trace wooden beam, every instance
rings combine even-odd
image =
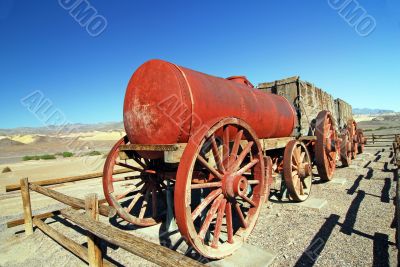
[[[301,136],[297,139],[300,141],[316,141],[317,139],[317,137],[315,136]]]
[[[58,211],[52,211],[54,212],[49,212],[41,214],[34,216],[35,218],[42,219],[49,218],[60,214],[60,212]],[[24,224],[24,219],[17,219],[15,220],[14,220],[7,222],[7,228],[9,228],[16,227],[16,226]]]
[[[24,221],[25,227],[25,234],[28,235],[34,234],[33,233],[32,213],[29,187],[28,178],[24,178],[20,180],[21,193],[23,206]]]
[[[40,219],[34,216],[33,220],[34,224],[43,232],[54,240],[61,245],[83,260],[87,262],[88,260],[88,254],[87,249],[83,246],[70,239],[56,231],[56,230],[46,224]]]
[[[60,214],[60,210],[54,210],[56,211],[48,212],[44,213],[35,215],[34,217],[41,219],[44,219],[56,216]],[[8,229],[9,228],[10,228],[18,226],[24,224],[24,218],[20,219],[15,219],[10,221],[6,223]],[[102,199],[97,202],[100,204],[106,203],[108,202],[104,199]]]
[[[33,220],[34,223],[40,230],[51,238],[59,244],[84,261],[88,263],[88,252],[87,248],[70,239],[64,235],[60,233],[42,221],[40,218],[34,217]],[[113,264],[105,260],[104,261],[104,266],[114,266]]]
[[[37,192],[59,201],[72,207],[81,209],[85,209],[85,201],[81,199],[69,196],[66,195],[50,189],[34,184],[30,183],[29,186],[30,189]],[[112,207],[104,205],[99,205],[99,214],[100,214],[107,217],[112,217],[116,214],[116,210]]]
[[[366,137],[374,137],[372,136],[377,137],[389,136],[393,136],[393,137],[397,134],[373,134],[369,135],[363,135]]]
[[[39,185],[43,186],[59,184],[70,182],[73,182],[83,180],[91,179],[95,178],[102,177],[103,173],[102,172],[99,172],[95,173],[83,175],[58,178],[42,180],[40,181],[36,181],[33,183]],[[12,184],[6,186],[6,192],[9,192],[19,190],[21,188],[19,184]],[[124,169],[120,169],[122,170],[115,170],[113,174],[119,174],[123,173],[132,172],[132,170]]]
[[[276,138],[262,139],[260,140],[262,144],[263,148],[263,150],[271,150],[280,148],[284,148],[290,141],[296,139],[293,137],[282,137],[280,138]]]
[[[174,144],[128,144],[126,145],[120,145],[120,151],[175,151],[179,149],[178,145]]]
[[[392,143],[393,141],[393,139],[375,139],[374,144],[379,143]]]
[[[60,211],[64,217],[73,222],[104,240],[120,247],[132,253],[158,265],[163,266],[175,267],[180,266],[204,266],[204,265],[186,256],[167,248],[153,243],[103,223],[95,221],[84,215],[72,209],[64,209]]]
[[[88,258],[89,266],[97,267],[101,267],[103,266],[101,246],[101,239],[94,235],[88,231],[86,235],[87,235],[88,250]],[[86,215],[96,221],[98,221],[99,217],[99,212],[98,208],[99,206],[98,201],[97,194],[90,194],[85,197],[85,207]]]

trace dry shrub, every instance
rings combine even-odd
[[[6,167],[2,170],[2,173],[5,173],[12,172],[12,171],[8,166]]]

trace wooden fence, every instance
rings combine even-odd
[[[373,134],[369,135],[365,135],[365,136],[367,139],[367,147],[390,147],[393,142],[394,139],[395,141],[397,137],[400,136],[399,134]]]
[[[35,184],[43,186],[50,185],[63,184],[63,183],[79,181],[84,180],[97,178],[102,177],[103,173],[101,172],[98,172],[94,173],[76,176],[72,176],[57,178],[42,180],[34,182]],[[6,192],[16,191],[21,189],[21,188],[20,184],[12,184],[6,186]],[[123,173],[132,172],[132,170],[124,168],[122,169],[116,170],[112,173],[115,174],[119,174]]]
[[[400,161],[400,135],[395,135],[395,140],[392,145],[393,145],[393,149],[394,153],[393,156],[393,163],[396,167],[394,170],[394,178],[396,182],[396,196],[395,200],[396,210],[395,215],[396,213],[396,244],[398,249],[400,249],[400,179],[399,175]],[[400,259],[400,253],[398,258]]]
[[[86,195],[85,199],[81,199],[65,195],[59,192],[44,187],[35,183],[29,183],[28,178],[20,180],[19,187],[21,191],[24,218],[23,221],[26,235],[33,235],[33,227],[35,226],[62,246],[91,266],[115,266],[104,258],[101,247],[103,240],[120,247],[138,256],[158,265],[175,267],[180,266],[204,266],[204,265],[184,255],[170,249],[135,236],[99,221],[99,215],[110,217],[115,216],[116,212],[114,208],[100,203],[96,194],[92,194]],[[59,214],[86,230],[88,247],[87,248],[67,237],[45,223],[43,219],[54,216]],[[34,191],[43,195],[47,196],[67,205],[71,207],[52,212],[41,214],[33,217],[32,212],[30,195],[30,191]],[[18,225],[20,220],[7,223],[10,227]],[[78,210],[85,210],[84,214]]]

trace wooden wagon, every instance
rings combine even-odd
[[[121,219],[138,226],[150,226],[164,221],[167,214],[174,214],[180,232],[185,241],[203,256],[214,259],[223,258],[238,249],[253,229],[263,204],[268,198],[273,173],[282,174],[290,196],[294,201],[304,201],[310,194],[313,179],[312,166],[316,164],[321,180],[331,180],[340,148],[340,140],[334,116],[335,102],[331,96],[296,78],[262,84],[256,89],[244,76],[236,76],[225,79],[212,76],[159,60],[152,60],[142,65],[133,75],[127,89],[124,106],[124,123],[127,135],[115,144],[107,157],[103,174],[103,189],[107,202],[116,209]],[[131,169],[133,173],[113,175],[115,169],[121,167]]]

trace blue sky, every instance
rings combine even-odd
[[[88,1],[107,22],[107,27],[99,36],[93,37],[55,0],[35,1],[22,1],[2,0],[0,4],[0,115],[0,128],[9,128],[23,126],[43,126],[42,121],[38,119],[20,103],[20,99],[37,89],[52,101],[54,107],[62,111],[69,122],[92,123],[122,120],[123,99],[127,83],[135,69],[146,60],[160,58],[194,69],[217,76],[246,75],[253,84],[298,75],[357,107],[392,109],[399,111],[399,87],[397,79],[400,75],[400,4],[395,0],[359,0],[358,2],[376,22],[376,28],[369,36],[362,37],[328,4],[328,0],[298,1],[294,0],[258,1],[221,0],[183,1],[144,0],[128,1]]]

